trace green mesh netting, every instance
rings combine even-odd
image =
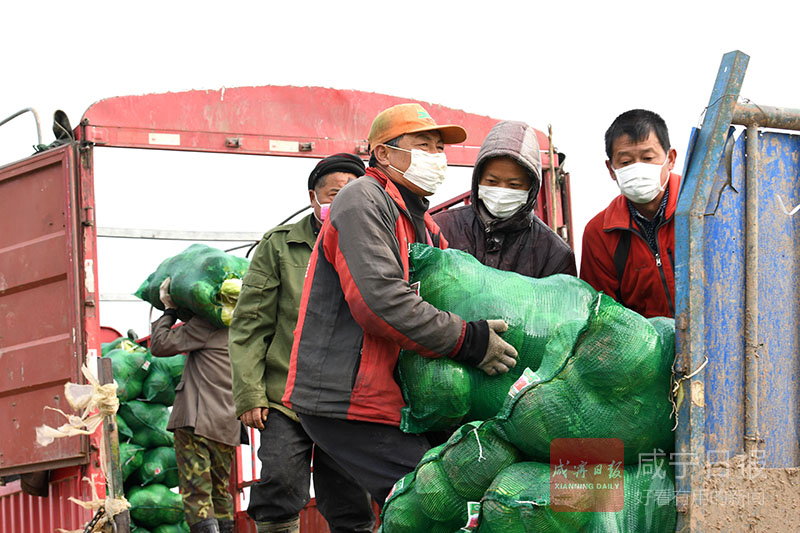
[[[141,485],[149,485],[155,483],[162,484],[170,488],[177,487],[179,482],[175,448],[164,446],[160,446],[144,452],[141,465],[132,478]]]
[[[559,327],[547,345],[542,364],[534,374],[533,382],[507,401],[498,418],[503,420],[503,429],[509,441],[521,449],[529,459],[545,462],[549,461],[551,440],[558,438],[618,438],[624,443],[626,465],[637,462],[640,454],[659,449],[671,451],[674,446],[670,420],[671,406],[669,401],[671,368],[674,358],[674,329],[671,319],[659,318],[650,321],[616,303],[613,299],[605,295],[598,295],[587,324],[566,323]],[[577,342],[572,342],[577,330],[579,334]]]
[[[144,381],[147,377],[151,362],[151,355],[149,351],[140,347],[131,351],[121,348],[108,351],[105,357],[111,359],[112,365],[113,377],[118,385],[117,394],[120,401],[124,402],[135,399],[140,395]]]
[[[137,470],[142,464],[144,456],[144,447],[131,443],[123,442],[119,444],[120,460],[122,468],[123,480],[127,480],[131,474]]]
[[[419,281],[421,297],[439,309],[454,312],[467,321],[485,319],[504,319],[509,325],[509,330],[501,336],[519,351],[518,365],[507,374],[491,377],[473,367],[466,367],[447,358],[425,359],[412,352],[403,352],[400,357],[399,368],[402,389],[407,405],[402,412],[401,430],[414,433],[437,429],[450,429],[470,420],[482,420],[493,416],[500,410],[511,386],[526,367],[538,369],[545,351],[545,347],[554,331],[564,322],[585,322],[596,293],[588,284],[572,276],[558,275],[543,279],[535,279],[486,267],[467,253],[457,250],[443,250],[416,243],[410,246],[411,282]]]
[[[228,327],[241,287],[241,280],[247,272],[249,261],[245,259],[202,244],[193,244],[181,253],[163,261],[155,271],[140,286],[135,295],[159,309],[164,309],[159,297],[159,288],[164,279],[170,276],[170,295],[176,305],[204,318],[217,327]]]
[[[148,449],[160,446],[174,446],[174,434],[166,429],[170,413],[168,407],[160,404],[152,404],[137,400],[132,400],[121,404],[118,411],[118,416],[124,419],[132,432],[131,442],[142,446]]]
[[[117,414],[116,419],[120,443],[121,442],[129,441],[133,437],[133,432],[125,420],[125,419],[118,415]]]
[[[150,530],[143,527],[133,522],[131,522],[131,526],[130,531],[132,533],[152,533]]]
[[[467,502],[479,500],[498,473],[521,458],[520,452],[498,434],[498,424],[491,422],[465,424],[444,444],[428,452],[414,471],[403,479],[388,498],[383,510],[382,519],[386,533],[398,531],[455,531],[467,524]]]
[[[636,460],[640,451],[672,450],[669,389],[674,350],[674,327],[671,319],[661,318],[648,320],[592,289],[589,285],[573,277],[561,275],[535,279],[486,267],[469,255],[457,250],[442,250],[414,243],[410,250],[412,280],[420,282],[420,295],[439,309],[455,312],[466,320],[502,318],[510,325],[504,336],[521,354],[517,366],[504,376],[490,376],[446,358],[425,359],[412,352],[402,352],[399,364],[401,386],[407,405],[402,411],[401,430],[412,432],[452,428],[457,421],[489,418],[503,411],[504,429],[510,441],[531,459],[548,461],[550,440],[560,437],[615,437],[624,440],[626,464]],[[534,371],[534,384],[509,402],[509,388],[527,367]]]
[[[438,523],[429,518],[423,511],[414,488],[416,471],[413,471],[397,482],[384,507],[381,515],[382,531],[389,533],[416,533],[421,531],[432,533],[451,533],[455,531],[446,524]]]
[[[622,510],[617,512],[556,512],[551,506],[551,470],[549,464],[528,462],[516,463],[501,472],[486,492],[482,500],[478,531],[489,533],[508,533],[598,531],[613,533],[622,533],[644,531],[656,533],[674,531],[676,519],[674,499],[674,474],[671,467],[662,458],[649,465],[649,470],[638,465],[630,465],[624,468],[624,497]],[[589,501],[601,491],[586,489],[582,496],[579,489],[578,494],[569,497]]]
[[[129,352],[140,350],[145,350],[145,348],[137,344],[133,341],[126,337],[119,337],[113,341],[101,344],[101,355],[104,356],[112,350],[123,349]]]
[[[153,529],[151,533],[190,533],[190,529],[188,525],[184,520],[176,524],[168,524],[159,526]]]
[[[145,487],[134,487],[130,489],[127,498],[131,505],[130,514],[137,524],[151,529],[164,524],[176,524],[184,518],[184,510],[182,500],[180,495],[171,491],[168,487],[160,484],[152,484]]]
[[[183,354],[179,354],[171,357],[153,357],[151,361],[151,365],[147,376],[142,385],[141,397],[150,402],[166,405],[173,405],[175,397],[175,388],[180,381],[187,355]]]

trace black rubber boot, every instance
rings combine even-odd
[[[190,533],[220,533],[220,529],[216,518],[208,518],[190,526]]]
[[[219,529],[220,533],[234,533],[234,520],[226,520],[218,519]]]
[[[299,533],[300,529],[300,521],[299,516],[292,519],[278,522],[256,522],[257,529],[257,533]]]

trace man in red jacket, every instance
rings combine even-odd
[[[675,164],[676,152],[670,145],[667,127],[662,118],[652,111],[634,109],[618,115],[605,134],[608,171],[622,193],[587,224],[584,232],[580,276],[597,290],[608,294],[624,305],[646,317],[663,316],[674,317],[674,217],[680,186],[680,176],[671,172]]]
[[[466,365],[475,366],[490,375],[505,373],[516,364],[517,352],[498,335],[508,328],[503,320],[466,321],[452,313],[439,310],[420,298],[409,284],[408,243],[420,242],[444,248],[447,244],[427,211],[427,199],[444,179],[447,166],[444,145],[464,142],[467,132],[457,125],[438,125],[421,105],[401,103],[378,114],[368,135],[371,157],[365,176],[342,187],[321,230],[310,259],[302,295],[283,403],[297,413],[302,427],[313,441],[382,505],[395,482],[414,468],[430,445],[424,436],[402,433],[399,427],[403,398],[394,374],[401,349],[413,350],[425,357],[447,357]]]

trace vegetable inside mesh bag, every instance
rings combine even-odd
[[[163,261],[155,271],[140,286],[135,295],[161,310],[165,309],[159,298],[159,288],[164,279],[170,276],[170,295],[175,303],[180,309],[184,309],[207,320],[216,327],[228,327],[241,287],[241,281],[248,269],[249,261],[245,259],[202,244],[193,244],[181,253]]]
[[[151,533],[190,533],[190,529],[188,525],[185,520],[174,524],[169,524],[161,525],[153,529]]]
[[[130,441],[148,449],[160,446],[174,447],[174,434],[166,429],[170,414],[168,407],[160,404],[153,404],[137,400],[133,400],[119,405],[118,416],[123,418],[133,433]]]
[[[463,425],[445,444],[430,451],[424,456],[415,470],[396,485],[383,510],[382,518],[385,533],[399,531],[456,531],[467,523],[467,503],[480,499],[498,473],[521,458],[520,451],[502,438],[496,422],[483,422]]]
[[[171,357],[153,357],[147,378],[143,382],[141,393],[141,397],[149,402],[158,403],[168,406],[174,404],[175,394],[175,388],[180,381],[187,355],[183,354],[179,354]]]
[[[448,358],[426,359],[413,352],[402,351],[398,366],[402,391],[407,405],[401,412],[401,430],[416,433],[432,430],[452,429],[467,421],[488,419],[500,411],[511,387],[527,366],[534,370],[540,366],[546,345],[560,325],[569,322],[585,323],[589,314],[589,305],[596,297],[596,291],[583,281],[571,276],[557,275],[542,279],[536,279],[487,267],[465,252],[453,249],[442,250],[415,242],[410,248],[410,282],[420,281],[420,296],[439,309],[456,313],[465,320],[504,319],[510,328],[501,336],[518,350],[519,358],[516,367],[506,374],[492,377],[475,368],[463,365]]]
[[[112,350],[123,349],[129,352],[140,351],[145,351],[146,349],[128,338],[129,337],[119,337],[113,341],[101,344],[101,355],[104,356]]]
[[[119,444],[120,461],[122,468],[123,480],[127,480],[131,474],[141,467],[144,456],[144,447],[131,443],[123,442]]]
[[[483,497],[478,532],[491,533],[507,533],[597,531],[612,533],[622,533],[644,531],[656,533],[675,531],[676,513],[674,498],[674,472],[664,459],[659,459],[650,464],[625,466],[624,471],[622,510],[615,512],[558,512],[551,507],[551,483],[553,479],[549,463],[522,462],[509,466],[498,475]],[[603,498],[607,492],[596,487],[591,478],[593,469],[590,464],[588,476],[579,482],[575,477],[572,485],[580,488],[571,489],[569,497],[592,503],[594,498]]]
[[[180,495],[171,491],[168,487],[160,484],[152,484],[145,487],[134,487],[130,489],[127,498],[131,505],[130,514],[137,524],[151,529],[160,525],[179,523],[184,517],[184,510],[182,500]]]
[[[510,398],[498,416],[508,440],[522,450],[529,459],[545,462],[549,461],[551,440],[558,438],[619,438],[624,444],[625,464],[637,463],[640,454],[659,449],[669,452],[675,447],[672,432],[670,394],[671,369],[674,359],[674,324],[671,319],[659,318],[648,320],[620,305],[604,294],[598,294],[587,323],[565,323],[552,335],[541,367],[535,372],[531,383]]]
[[[155,483],[162,484],[170,488],[177,487],[179,483],[175,448],[166,446],[160,446],[144,452],[141,465],[134,475],[133,478],[142,485],[149,485]]]
[[[140,395],[144,381],[148,374],[150,368],[152,356],[149,351],[143,348],[130,351],[120,348],[108,352],[105,357],[111,359],[112,365],[113,377],[118,386],[117,393],[120,402],[124,402],[135,399]]]
[[[120,442],[126,442],[130,440],[133,436],[133,432],[123,417],[116,415],[116,420]]]

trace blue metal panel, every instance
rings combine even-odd
[[[705,343],[705,262],[703,242],[705,210],[709,199],[749,57],[738,51],[723,56],[702,126],[687,158],[688,163],[677,204],[675,229],[676,327],[677,374],[688,375],[701,368],[704,363],[707,350]],[[682,390],[683,401],[678,410],[679,422],[676,438],[676,451],[686,457],[694,457],[694,465],[676,468],[677,507],[679,511],[678,529],[699,527],[699,517],[687,515],[690,510],[688,496],[690,492],[700,493],[704,479],[702,460],[705,455],[705,409],[704,398],[705,370],[695,374],[689,382],[684,382]]]
[[[781,133],[761,133],[759,141],[759,292],[759,365],[758,432],[765,441],[762,445],[764,465],[769,468],[800,466],[800,325],[796,319],[800,310],[800,285],[798,281],[797,251],[800,246],[800,213],[789,217],[779,205],[778,196],[789,210],[800,202],[800,185],[796,182],[800,172],[800,137]],[[706,372],[706,442],[708,459],[712,461],[744,451],[745,344],[743,337],[745,313],[745,247],[746,179],[745,132],[736,141],[732,156],[730,182],[724,160],[720,163],[713,188],[720,191],[718,205],[713,194],[707,210],[704,240],[705,272],[705,336],[709,362]]]
[[[744,329],[745,259],[745,167],[744,163],[745,139],[742,134],[735,144],[730,168],[722,159],[717,171],[711,197],[706,209],[704,241],[705,275],[705,337],[709,360],[705,373],[706,379],[705,397],[706,409],[705,425],[707,453],[710,461],[725,460],[730,456],[743,452],[744,422],[744,378],[745,356],[743,334]],[[728,142],[734,141],[731,134]]]
[[[800,136],[780,133],[761,133],[759,141],[759,330],[758,348],[760,375],[758,404],[759,408],[759,433],[764,440],[765,464],[769,468],[800,466],[800,324],[797,319],[800,312],[800,285],[798,281],[798,251],[800,247],[800,213],[790,216],[781,209],[778,196],[789,210],[800,202]]]

